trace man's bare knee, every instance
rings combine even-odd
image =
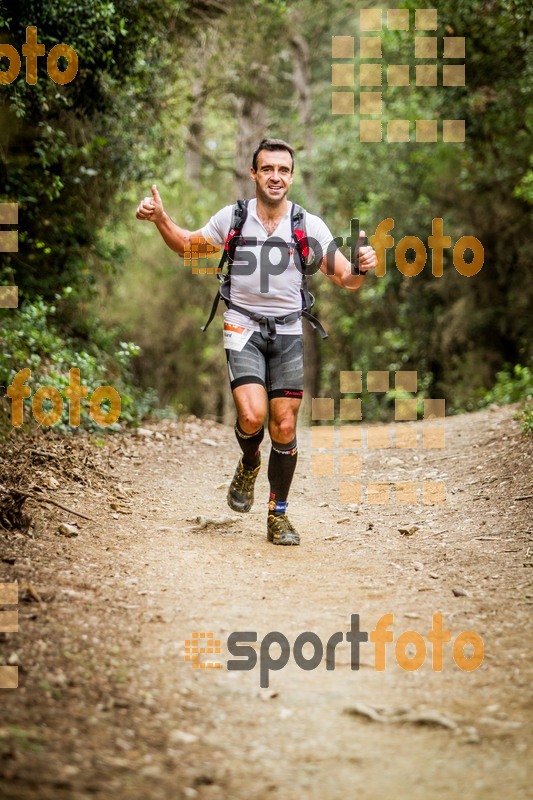
[[[247,434],[254,433],[263,427],[266,418],[267,410],[267,402],[266,393],[264,387],[259,385],[252,384],[238,387],[233,391],[234,400],[236,407],[239,425],[242,431]]]
[[[238,417],[240,427],[246,434],[254,433],[264,426],[265,417],[260,412],[253,410],[246,410],[248,411],[241,412]]]
[[[270,430],[271,437],[276,441],[286,444],[292,442],[296,435],[296,419],[290,417],[276,421],[271,421]]]

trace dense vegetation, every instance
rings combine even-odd
[[[324,345],[307,336],[309,394],[338,393],[338,371],[349,369],[417,369],[422,391],[448,400],[449,408],[468,411],[484,403],[522,400],[531,390],[531,314],[533,246],[529,235],[533,186],[531,154],[533,51],[530,38],[531,7],[527,0],[445,0],[438,4],[438,35],[466,37],[466,87],[382,87],[386,119],[466,119],[466,143],[359,143],[357,117],[331,114],[331,36],[359,33],[359,3],[328,0],[273,1],[227,2],[53,0],[0,2],[0,36],[20,49],[27,25],[34,24],[47,50],[58,41],[70,44],[80,56],[77,79],[62,87],[50,81],[41,58],[36,86],[27,85],[22,74],[10,86],[0,86],[0,200],[19,202],[20,252],[2,255],[0,282],[18,284],[21,308],[1,311],[0,367],[4,384],[16,370],[34,363],[36,383],[51,383],[80,357],[94,382],[121,382],[132,416],[147,409],[146,391],[155,390],[164,406],[223,417],[228,405],[219,325],[201,333],[214,288],[214,279],[193,274],[164,245],[152,225],[134,220],[135,206],[155,180],[171,216],[186,227],[196,228],[221,206],[252,193],[247,176],[251,151],[264,134],[284,137],[297,148],[297,173],[292,198],[324,217],[336,235],[348,236],[350,218],[358,217],[369,235],[383,218],[393,217],[395,241],[412,234],[427,242],[433,218],[441,218],[452,243],[464,235],[477,236],[486,251],[484,267],[470,279],[454,270],[450,250],[445,251],[444,276],[433,277],[429,262],[421,274],[409,279],[394,268],[391,252],[386,277],[370,279],[361,294],[344,293],[324,280],[313,279],[318,310],[331,335]],[[411,32],[383,31],[384,63],[409,63],[414,76],[413,28],[415,8],[434,6],[429,2],[391,4],[411,9]],[[134,380],[129,374],[133,340],[142,349],[134,361]],[[379,402],[374,414],[386,413],[387,403]]]

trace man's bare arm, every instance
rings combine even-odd
[[[194,250],[199,253],[196,257],[204,257],[212,253],[217,249],[204,238],[200,230],[192,232],[177,225],[164,210],[163,204],[155,183],[152,187],[152,197],[145,197],[137,207],[136,218],[140,220],[153,222],[156,226],[168,247],[183,257],[185,251],[191,251],[191,244],[194,243]]]
[[[320,268],[334,283],[350,291],[357,291],[363,285],[365,276],[367,272],[375,269],[377,262],[375,251],[371,246],[361,246],[359,252],[359,268],[362,274],[352,274],[352,265],[339,249],[327,254],[323,259]],[[364,231],[361,231],[361,236],[364,236]]]

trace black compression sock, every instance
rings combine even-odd
[[[270,485],[270,498],[269,507],[270,513],[285,513],[281,510],[282,504],[286,503],[296,466],[297,462],[297,443],[295,438],[292,442],[285,444],[272,441],[272,447],[269,460],[268,469],[268,477]],[[279,504],[277,510],[275,504]]]
[[[256,433],[248,434],[243,432],[237,420],[234,428],[237,440],[243,453],[242,462],[247,468],[252,469],[259,466],[261,460],[259,448],[264,437],[264,429],[262,426]]]

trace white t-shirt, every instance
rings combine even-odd
[[[291,220],[292,202],[271,237],[256,214],[257,199],[249,199],[247,217],[240,235],[245,239],[256,238],[256,245],[246,243],[236,248],[235,257],[231,272],[231,299],[232,303],[258,313],[273,317],[282,317],[301,309],[302,305],[300,290],[302,279],[301,273],[294,263],[291,230]],[[201,230],[203,236],[215,245],[224,245],[232,222],[233,205],[228,205],[216,213]],[[322,255],[326,255],[334,237],[322,218],[306,212],[305,224],[306,234],[312,247],[313,240],[319,243]],[[224,312],[224,321],[259,330],[259,325],[248,317],[230,308]],[[278,334],[298,334],[302,332],[301,318],[291,323],[276,326]],[[279,246],[275,246],[277,239]]]

